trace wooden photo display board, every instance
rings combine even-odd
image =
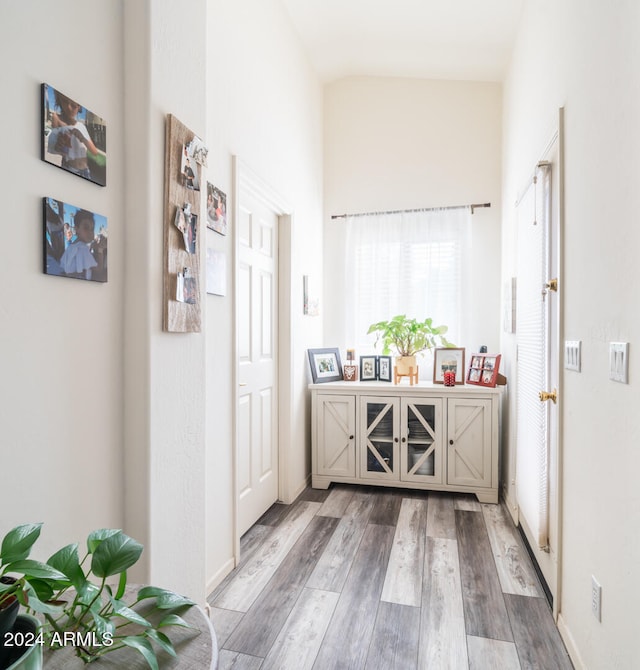
[[[168,115],[166,125],[165,170],[164,250],[163,329],[170,332],[200,332],[202,319],[200,280],[201,217],[200,213],[201,191],[190,187],[195,181],[185,176],[185,148],[196,135],[172,115]],[[191,165],[197,187],[202,180],[201,167],[191,158],[187,165]],[[179,212],[186,209],[190,216],[183,217]],[[185,227],[181,233],[178,222]],[[177,299],[179,288],[182,300]]]

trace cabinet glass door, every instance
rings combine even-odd
[[[398,438],[398,399],[362,398],[361,413],[361,436],[362,440],[361,459],[361,475],[367,477],[385,479],[398,479],[397,468]]]
[[[419,481],[427,478],[431,481],[441,482],[442,478],[441,457],[441,399],[432,399],[425,401],[403,399],[402,416],[402,441],[403,479]]]

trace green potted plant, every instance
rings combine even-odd
[[[78,543],[67,545],[51,556],[45,564],[26,558],[40,533],[41,524],[24,524],[13,529],[5,536],[0,553],[0,577],[11,577],[11,585],[0,585],[0,605],[14,598],[30,612],[36,612],[43,623],[40,633],[45,647],[54,648],[73,645],[78,657],[88,664],[117,649],[128,647],[140,652],[152,669],[157,670],[156,650],[161,649],[176,657],[175,649],[164,631],[169,626],[189,626],[179,615],[194,602],[165,589],[149,586],[134,589],[128,585],[127,570],[137,562],[143,550],[143,546],[118,529],[103,529],[94,531],[88,535],[84,556],[80,560]],[[139,610],[139,603],[148,605],[143,614]]]
[[[18,525],[5,535],[0,546],[0,667],[17,664],[16,649],[23,658],[28,654],[30,659],[28,668],[41,667],[41,649],[33,650],[26,646],[21,649],[17,643],[24,636],[16,635],[16,644],[7,639],[17,627],[31,630],[34,626],[34,620],[30,617],[17,618],[20,606],[39,612],[54,611],[54,608],[42,602],[41,598],[46,600],[53,595],[55,585],[66,579],[64,574],[51,566],[29,558],[32,547],[40,535],[42,523]],[[40,661],[34,661],[33,657],[40,655]],[[11,646],[4,642],[11,642]]]
[[[455,346],[443,336],[449,330],[446,325],[434,326],[432,318],[427,318],[422,321],[402,315],[398,315],[389,320],[378,322],[371,325],[368,330],[368,334],[376,333],[376,346],[382,342],[382,355],[388,355],[396,351],[396,366],[397,374],[403,376],[410,375],[412,372],[417,375],[417,369],[416,354],[429,350],[437,346],[451,347]]]

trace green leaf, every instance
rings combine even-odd
[[[102,606],[102,597],[95,598],[100,594],[101,590],[96,584],[86,581],[78,592],[78,602],[86,609],[91,603],[95,603],[92,606],[91,611],[99,611]]]
[[[94,620],[96,636],[99,640],[103,640],[108,633],[112,638],[115,637],[116,629],[114,622],[96,613],[92,614]]]
[[[28,581],[29,585],[32,587],[33,591],[38,599],[44,602],[51,600],[54,594],[54,589],[52,584],[57,584],[60,582],[52,582],[48,580],[33,578]]]
[[[80,565],[78,555],[78,543],[65,546],[48,559],[47,563],[64,574],[75,588],[79,591],[87,580]]]
[[[142,545],[120,531],[101,541],[93,553],[91,567],[92,571],[97,577],[104,578],[118,574],[127,569],[137,562],[141,554],[143,549]]]
[[[0,551],[0,563],[6,564],[22,560],[27,558],[33,545],[40,535],[42,523],[36,523],[34,524],[25,524],[17,526],[7,533],[3,539]]]
[[[172,656],[177,657],[177,654],[173,645],[167,635],[154,629],[152,629],[147,631],[147,636],[154,641],[163,649]]]
[[[165,617],[157,624],[156,628],[158,629],[163,627],[172,626],[178,626],[186,628],[196,628],[189,624],[181,617],[175,614],[170,614]]]
[[[120,600],[124,595],[126,589],[127,583],[127,574],[124,570],[120,575],[118,589],[115,596],[116,600]]]
[[[151,627],[151,623],[144,618],[134,610],[129,607],[122,601],[111,598],[111,602],[117,615],[141,626],[146,627]]]
[[[123,531],[116,529],[98,529],[90,533],[87,540],[87,548],[89,553],[93,554],[96,549],[103,540]]]
[[[135,636],[129,636],[121,639],[121,642],[126,645],[139,651],[143,656],[152,670],[159,670],[155,652],[150,642],[144,638]]]
[[[63,608],[62,604],[56,604],[45,602],[41,599],[31,585],[28,583],[25,588],[27,595],[26,602],[22,602],[22,598],[19,598],[24,606],[36,612],[43,614],[58,615],[62,612]]]
[[[171,609],[188,606],[189,607],[195,605],[193,601],[181,595],[170,592],[166,592],[157,597],[156,604],[159,609]]]
[[[137,596],[138,600],[143,600],[149,598],[156,598],[156,606],[161,609],[170,609],[180,607],[196,605],[196,603],[188,598],[175,593],[169,590],[151,586],[146,586],[139,589]]]
[[[142,600],[153,597],[157,597],[162,594],[168,591],[159,587],[149,586],[145,586],[140,588],[137,595],[137,600]]]
[[[28,578],[32,577],[56,580],[61,581],[66,581],[66,577],[63,573],[47,564],[31,559],[25,559],[10,563],[7,567],[7,572],[13,572],[25,575]]]

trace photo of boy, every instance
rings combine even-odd
[[[102,186],[106,186],[106,125],[103,120],[66,95],[46,84],[42,84],[43,124],[42,159],[48,162]]]

